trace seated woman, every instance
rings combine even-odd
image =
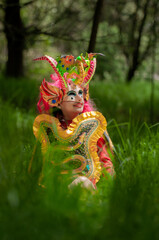
[[[40,114],[36,118],[34,122],[33,130],[36,137],[42,144],[42,151],[45,156],[45,154],[52,141],[59,141],[61,145],[67,143],[67,146],[61,147],[61,150],[67,151],[66,158],[61,161],[62,164],[71,163],[69,162],[76,163],[72,171],[74,179],[68,187],[72,187],[80,182],[84,187],[89,188],[89,187],[96,188],[96,183],[99,181],[101,174],[103,167],[110,175],[114,175],[114,168],[108,152],[109,150],[113,154],[113,146],[106,129],[106,121],[102,114],[93,109],[91,101],[89,98],[89,83],[94,74],[96,66],[96,54],[90,53],[83,57],[82,54],[75,59],[72,55],[58,57],[56,60],[51,57],[45,56],[34,60],[47,60],[52,67],[55,73],[51,75],[52,82],[46,82],[44,79],[40,87],[40,99],[37,106]],[[52,140],[48,137],[51,132],[53,136]],[[69,171],[64,171],[61,173],[66,173]]]

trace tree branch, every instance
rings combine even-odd
[[[34,3],[36,3],[34,2],[38,0],[33,0],[22,4],[20,4],[21,9],[22,8],[25,7]]]
[[[134,57],[134,62],[137,64],[139,56],[139,49],[141,44],[141,40],[144,27],[147,16],[148,11],[148,7],[150,0],[147,0],[145,5],[144,8],[144,14],[143,18],[141,22],[141,24],[139,28],[139,32],[138,37],[136,43],[136,50],[135,48],[133,59]]]
[[[133,46],[135,42],[135,34],[137,27],[137,19],[139,7],[139,0],[135,0],[136,4],[136,10],[134,14],[133,13],[132,25],[130,29],[130,32],[128,40],[128,45]]]
[[[98,28],[99,23],[102,9],[104,0],[97,0],[95,8],[94,16],[93,19],[93,23],[91,33],[90,40],[88,48],[88,52],[93,52],[95,47],[96,40]]]

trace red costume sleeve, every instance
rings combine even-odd
[[[110,157],[107,150],[108,148],[104,139],[103,138],[102,136],[101,139],[100,137],[97,143],[97,148],[98,148],[97,152],[100,159],[101,164],[102,162],[102,168],[103,166],[110,175],[114,175],[114,168]]]

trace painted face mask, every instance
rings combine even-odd
[[[52,67],[55,73],[52,76],[53,81],[52,83],[45,81],[45,78],[43,81],[40,88],[41,98],[39,102],[39,106],[38,106],[40,113],[41,111],[41,105],[46,103],[51,107],[58,107],[61,103],[66,97],[67,96],[67,98],[71,97],[67,95],[71,88],[76,88],[77,86],[81,89],[84,101],[88,101],[89,97],[89,83],[91,80],[95,72],[96,66],[96,59],[97,53],[90,53],[83,57],[82,54],[75,59],[74,56],[70,55],[59,57],[56,58],[56,60],[49,56],[42,56],[44,57],[33,59],[36,60],[47,60]],[[81,92],[79,93],[75,91],[76,96],[74,96],[76,99]]]
[[[63,98],[62,102],[60,104],[59,108],[61,109],[65,120],[71,120],[77,116],[78,114],[82,113],[84,106],[84,100],[83,89],[77,85],[76,85],[72,82],[71,81],[68,85],[68,89]]]

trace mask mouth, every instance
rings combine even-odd
[[[72,100],[68,101],[61,101],[64,102],[70,103],[69,102],[76,104],[80,104],[83,105],[83,103],[82,102],[78,102],[73,100],[71,101]]]
[[[79,108],[83,107],[83,103],[77,102],[73,105],[76,107],[80,107]]]

